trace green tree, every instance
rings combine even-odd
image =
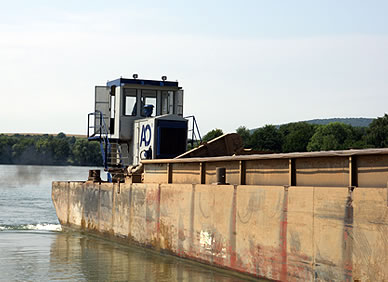
[[[34,140],[31,138],[26,137],[22,136],[23,137],[19,137],[19,141],[12,145],[12,155],[15,159],[19,159],[22,157],[23,153],[23,152],[27,150],[27,148],[34,146]]]
[[[385,113],[383,117],[379,117],[376,119],[372,121],[367,130],[366,140],[367,144],[377,148],[383,148],[388,147],[388,115],[386,114]]]
[[[11,164],[12,162],[12,147],[14,143],[14,138],[4,135],[0,135],[0,163],[7,164]]]
[[[102,159],[100,151],[100,147],[99,143],[95,142],[90,142],[85,139],[77,139],[72,149],[72,161],[74,165],[102,165]]]
[[[51,165],[66,165],[70,164],[79,165],[94,165],[98,166],[102,164],[99,144],[96,142],[89,142],[85,139],[79,139],[72,137],[67,137],[64,133],[60,133],[56,136],[48,135],[23,135],[17,134],[10,136],[0,135],[0,163],[7,164],[28,164]]]
[[[61,132],[57,134],[56,138],[62,139],[66,139],[67,138],[65,134],[62,132]]]
[[[307,151],[317,151],[338,150],[342,150],[352,148],[353,144],[358,140],[355,139],[356,135],[352,127],[352,126],[337,122],[329,123],[330,124],[318,126],[307,147]]]
[[[307,151],[307,146],[311,138],[314,134],[316,126],[305,122],[298,122],[296,123],[291,123],[280,126],[279,130],[283,137],[282,152],[303,152]]]
[[[282,143],[282,136],[277,128],[273,125],[265,125],[264,127],[256,129],[252,134],[252,135],[250,139],[250,145],[253,149],[265,151],[279,152],[281,151]]]
[[[250,140],[251,136],[250,130],[246,127],[245,126],[241,126],[236,129],[236,133],[240,135],[241,139],[242,139],[244,148],[249,148],[250,144]]]
[[[351,147],[353,149],[361,149],[373,147],[373,146],[367,144],[367,138],[366,140],[367,135],[368,127],[358,126],[356,127],[354,126],[352,127],[354,136],[353,138],[354,140]]]
[[[35,143],[35,149],[39,155],[39,164],[43,164],[48,165],[54,164],[52,143],[53,137],[48,135],[43,135],[38,138]]]
[[[55,138],[51,139],[51,143],[50,145],[54,161],[57,164],[67,164],[69,156],[70,156],[70,149],[69,140],[64,133],[59,133]]]
[[[220,129],[214,129],[210,131],[203,136],[202,140],[203,142],[207,142],[211,140],[224,134],[222,130]]]
[[[36,137],[27,135],[26,136],[20,135],[16,136],[18,137],[14,137],[16,142],[15,141],[11,148],[12,154],[12,163],[19,164],[37,164],[38,155],[36,151],[34,143],[35,143]]]

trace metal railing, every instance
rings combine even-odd
[[[104,169],[106,170],[110,167],[117,167],[124,168],[123,156],[121,151],[120,144],[116,143],[112,143],[109,141],[108,134],[109,134],[108,129],[106,125],[105,119],[101,111],[96,111],[88,114],[88,129],[87,136],[89,141],[99,141],[100,145],[103,162]],[[91,123],[91,119],[95,121]],[[91,129],[93,131],[91,134]]]
[[[194,143],[196,143],[195,146],[197,146],[201,144],[202,142],[202,140],[198,125],[194,115],[190,115],[192,116],[188,116],[184,118],[188,120],[188,122],[192,124],[191,129],[188,129],[188,138],[190,145],[191,143],[191,148],[194,148]],[[190,132],[191,134],[191,139],[190,136]]]
[[[108,154],[111,150],[111,145],[109,141],[107,128],[103,114],[101,111],[96,111],[88,114],[88,122],[87,137],[89,141],[91,141],[96,140],[100,142],[100,146],[103,162],[104,169],[108,169]],[[92,125],[90,121],[92,116],[94,121]],[[94,129],[94,133],[90,134],[90,129]],[[99,118],[99,124],[96,124],[96,122]]]

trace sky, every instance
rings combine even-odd
[[[88,113],[94,110],[94,87],[120,77],[131,77],[134,72],[144,79],[159,79],[163,74],[173,81],[177,80],[184,90],[184,115],[195,115],[202,134],[217,127],[225,132],[234,132],[240,126],[255,128],[270,124],[278,124],[318,118],[349,117],[382,117],[388,108],[388,1],[382,0],[311,0],[171,1],[110,1],[0,0],[0,98],[0,133],[49,133],[86,134]]]

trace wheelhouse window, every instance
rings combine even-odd
[[[112,120],[115,116],[115,96],[110,96],[110,117]]]
[[[144,110],[144,106],[147,105],[151,105],[153,106],[153,110],[151,116],[155,116],[156,114],[156,97],[157,95],[156,90],[142,90],[141,101],[141,114],[142,116],[146,116]]]
[[[137,106],[136,89],[124,89],[124,114],[127,116],[136,116],[137,114]]]
[[[173,91],[162,91],[162,106],[161,110],[162,114],[171,114],[173,113],[172,109],[172,105]]]

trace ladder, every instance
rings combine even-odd
[[[101,111],[96,111],[88,114],[88,128],[87,137],[89,141],[99,141],[103,162],[104,170],[107,171],[111,168],[124,168],[124,164],[123,159],[121,152],[121,148],[120,144],[116,143],[110,143],[108,135],[108,129],[105,122],[105,118]]]
[[[108,153],[107,160],[109,168],[110,167],[120,168],[124,168],[128,162],[128,155],[124,156],[123,157],[121,144],[111,142],[110,145],[110,150]]]

